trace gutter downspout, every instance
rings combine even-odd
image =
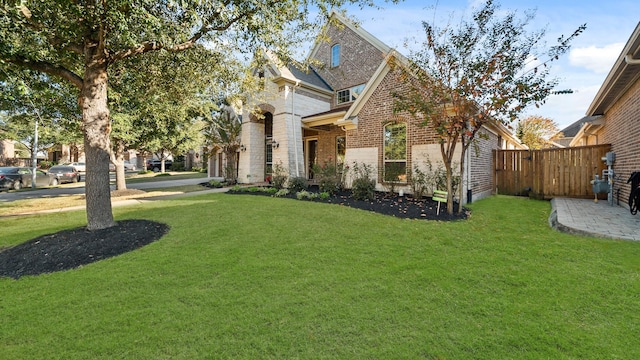
[[[626,54],[624,60],[625,58],[625,62],[630,65],[640,65],[640,59],[633,59],[633,58],[632,54]]]
[[[296,83],[292,91],[292,119],[294,123],[293,126],[294,149],[295,156],[296,170],[296,177],[300,177],[299,167],[298,150],[298,143],[296,135],[296,130],[297,124],[295,114],[295,91],[298,86],[299,86],[300,82],[299,80],[296,80]]]

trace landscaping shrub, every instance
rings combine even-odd
[[[344,173],[344,168],[343,164],[335,165],[330,161],[325,163],[321,166],[317,165],[317,164],[313,166],[313,171],[316,178],[318,182],[320,191],[323,192],[328,192],[329,194],[333,194],[343,189],[344,187],[343,179]]]
[[[414,198],[419,199],[423,196],[428,192],[429,182],[429,178],[427,173],[423,172],[420,168],[416,166],[413,172],[411,185],[413,196]],[[430,161],[429,164],[430,167]]]
[[[214,188],[221,188],[225,186],[225,183],[215,180],[210,180],[209,183],[210,186]]]
[[[290,190],[282,188],[284,189],[277,190],[277,192],[273,195],[276,197],[283,197],[288,195]]]
[[[445,191],[447,190],[447,185],[446,170],[442,164],[439,164],[435,171],[434,176],[434,185],[435,185],[434,189]],[[459,173],[456,169],[460,168],[459,167],[456,162],[451,165],[453,170],[452,179],[452,191],[454,195],[457,194],[457,190],[461,180]]]
[[[318,194],[316,193],[312,193],[305,190],[301,191],[296,193],[296,198],[299,200],[312,200],[318,197]]]
[[[371,176],[373,172],[371,165],[364,164],[359,164],[356,162],[354,162],[353,169],[352,194],[353,197],[358,200],[371,200],[374,198],[375,184],[375,180],[372,179]]]
[[[271,178],[271,183],[273,187],[279,190],[284,188],[287,182],[288,178],[288,170],[280,163],[278,163],[273,165],[272,173]]]
[[[171,168],[172,171],[184,171],[185,169],[185,165],[184,161],[176,161],[172,163]]]
[[[308,187],[308,182],[306,178],[304,177],[290,177],[288,181],[288,189],[293,192],[299,192],[307,189]]]

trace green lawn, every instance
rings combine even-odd
[[[192,359],[197,358],[240,359],[640,359],[640,243],[605,240],[558,233],[547,226],[550,203],[522,198],[496,197],[474,203],[472,217],[466,221],[449,223],[398,219],[333,205],[247,195],[211,194],[158,201],[113,209],[118,219],[143,218],[169,223],[171,231],[162,239],[136,251],[70,271],[18,279],[0,278],[0,359]],[[85,224],[84,211],[0,220],[0,247],[20,243],[36,236]]]

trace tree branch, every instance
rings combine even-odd
[[[19,56],[14,56],[9,58],[4,58],[5,61],[34,70],[60,77],[68,81],[80,89],[83,87],[83,78],[71,71],[63,67],[46,62],[36,61]]]
[[[198,31],[195,32],[193,36],[186,41],[182,43],[169,47],[162,43],[150,41],[144,42],[137,46],[119,51],[114,54],[110,57],[110,64],[126,58],[144,53],[163,49],[172,52],[177,52],[186,50],[192,47],[206,34],[215,31],[224,31],[228,29],[233,25],[242,19],[254,15],[256,10],[251,10],[242,13],[222,24],[217,26],[210,26],[210,24],[221,14],[218,12],[205,21]]]
[[[24,26],[33,30],[38,33],[47,33],[46,29],[51,29],[46,26],[38,22],[34,21],[30,11],[25,5],[19,6],[20,12],[25,19]],[[83,49],[82,45],[70,43],[63,47],[63,48],[73,52],[77,54],[83,54]],[[59,46],[65,42],[62,39],[54,35],[47,37],[47,40],[51,45],[55,47]]]

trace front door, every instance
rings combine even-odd
[[[308,139],[306,142],[306,152],[305,150],[306,158],[306,172],[310,181],[314,179],[313,167],[317,162],[317,149],[318,139]]]

